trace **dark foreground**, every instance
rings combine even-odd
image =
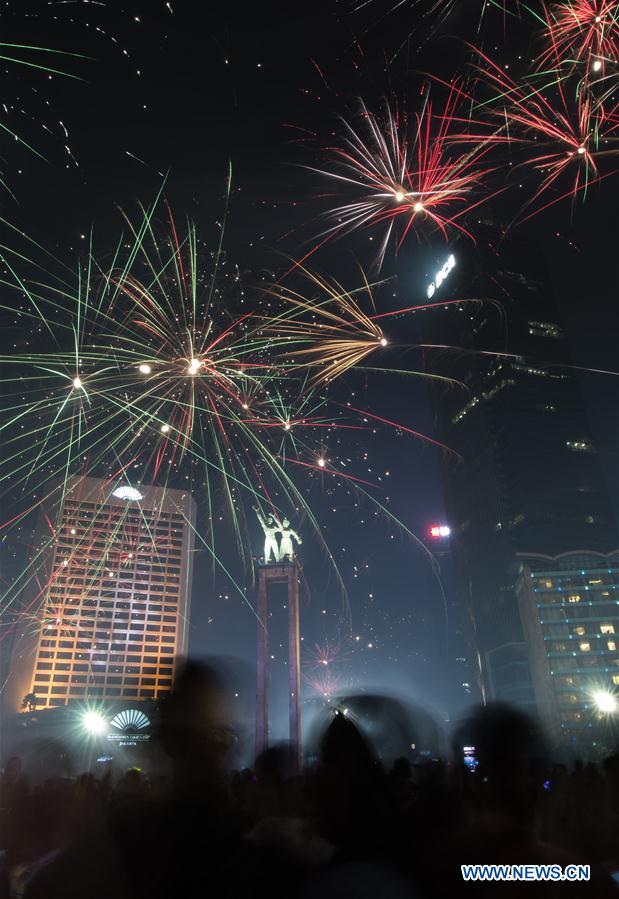
[[[190,663],[163,710],[160,739],[173,767],[171,776],[148,779],[133,769],[113,784],[111,776],[50,780],[35,788],[22,777],[17,759],[8,763],[3,774],[0,825],[0,898],[51,899],[158,899],[162,897],[331,897],[433,897],[549,894],[559,896],[612,896],[619,892],[610,874],[619,867],[619,755],[610,756],[601,766],[575,766],[573,770],[547,763],[531,722],[506,707],[480,710],[470,726],[480,764],[473,774],[463,765],[431,761],[415,769],[403,758],[387,773],[350,718],[336,713],[323,736],[317,764],[300,777],[288,777],[286,752],[273,749],[258,759],[254,769],[228,774],[229,731],[222,722],[216,679],[206,668]],[[591,865],[590,882],[462,883],[461,863]]]

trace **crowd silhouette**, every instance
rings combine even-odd
[[[523,895],[542,890],[553,895],[611,897],[619,886],[613,875],[619,867],[619,755],[610,755],[601,765],[576,763],[570,767],[549,760],[534,723],[516,709],[498,705],[478,709],[454,736],[456,746],[465,739],[476,747],[477,765],[473,772],[458,753],[449,760],[429,759],[417,764],[400,757],[387,770],[352,716],[335,710],[322,736],[315,761],[300,774],[292,772],[286,747],[272,747],[257,759],[252,769],[230,770],[234,731],[227,715],[224,686],[213,668],[190,661],[179,675],[174,692],[162,703],[159,741],[170,761],[170,774],[145,774],[135,768],[113,777],[111,769],[97,778],[90,773],[30,783],[15,756],[4,763],[0,804],[0,899],[157,899],[194,896],[346,899],[424,897]],[[590,864],[592,878],[587,882],[502,883],[462,881],[461,864]]]

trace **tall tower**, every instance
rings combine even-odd
[[[269,739],[269,722],[268,679],[269,675],[268,656],[269,588],[274,584],[284,582],[287,586],[288,632],[288,693],[291,764],[294,772],[299,772],[301,764],[301,719],[300,696],[300,640],[299,617],[299,586],[301,570],[297,557],[293,556],[291,561],[257,564],[258,587],[257,610],[258,615],[257,638],[256,742],[256,756],[268,747]]]
[[[432,390],[438,438],[457,452],[461,460],[442,459],[446,505],[452,530],[451,546],[460,600],[468,611],[483,686],[489,698],[501,698],[527,706],[532,700],[526,648],[515,595],[513,562],[517,553],[539,553],[552,556],[584,548],[606,553],[617,546],[617,531],[595,444],[591,438],[579,387],[569,366],[570,356],[558,306],[553,296],[544,260],[536,243],[520,236],[507,237],[491,224],[479,224],[477,246],[452,248],[457,262],[444,288],[433,299],[488,298],[499,300],[500,310],[490,303],[453,305],[441,318],[441,343],[460,347],[457,353],[444,354],[444,364],[435,370],[459,379],[467,388],[466,392],[438,385]]]
[[[188,619],[191,592],[195,514],[195,504],[189,492],[146,486],[137,488],[96,478],[86,477],[68,479],[54,532],[43,523],[55,520],[50,510],[43,510],[38,550],[38,584],[44,585],[28,604],[35,613],[35,629],[30,618],[14,648],[11,697],[16,711],[25,693],[34,693],[39,707],[45,708],[67,704],[73,700],[149,700],[166,694],[172,686],[177,658],[187,653]]]

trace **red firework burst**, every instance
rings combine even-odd
[[[574,198],[591,183],[613,172],[601,174],[598,163],[601,156],[616,155],[617,150],[609,145],[619,125],[616,105],[609,109],[602,104],[594,103],[589,92],[581,91],[573,102],[568,99],[560,79],[539,88],[526,79],[517,83],[496,63],[481,51],[477,50],[481,62],[479,68],[483,77],[497,93],[493,115],[504,122],[511,141],[522,146],[525,152],[523,163],[542,175],[541,183],[525,205],[529,206],[554,186],[563,186],[560,194],[538,208],[534,214],[568,196]]]
[[[543,4],[545,28],[548,45],[537,61],[537,69],[543,69],[550,65],[558,66],[584,64],[589,72],[602,72],[607,62],[617,60],[619,56],[619,7],[614,0],[572,0],[572,2],[555,3],[549,6]]]
[[[437,227],[446,238],[454,228],[472,238],[462,221],[487,195],[483,179],[494,168],[483,159],[493,143],[503,138],[484,123],[458,116],[457,105],[465,96],[457,85],[451,85],[447,99],[442,109],[436,111],[428,98],[412,124],[405,115],[395,111],[386,103],[383,115],[378,116],[361,104],[362,128],[356,128],[344,120],[345,138],[342,144],[328,147],[334,164],[331,169],[312,169],[357,197],[349,202],[335,206],[326,214],[332,224],[319,236],[326,239],[350,232],[361,227],[384,226],[384,234],[377,256],[377,263],[380,268],[390,239],[397,233],[396,244],[399,248],[412,230],[421,231]],[[463,153],[461,143],[466,140],[471,147]],[[483,133],[474,133],[477,126],[483,128]]]

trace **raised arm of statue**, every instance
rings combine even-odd
[[[262,527],[266,534],[267,528],[267,523],[261,511],[258,507],[253,507],[253,508]]]

